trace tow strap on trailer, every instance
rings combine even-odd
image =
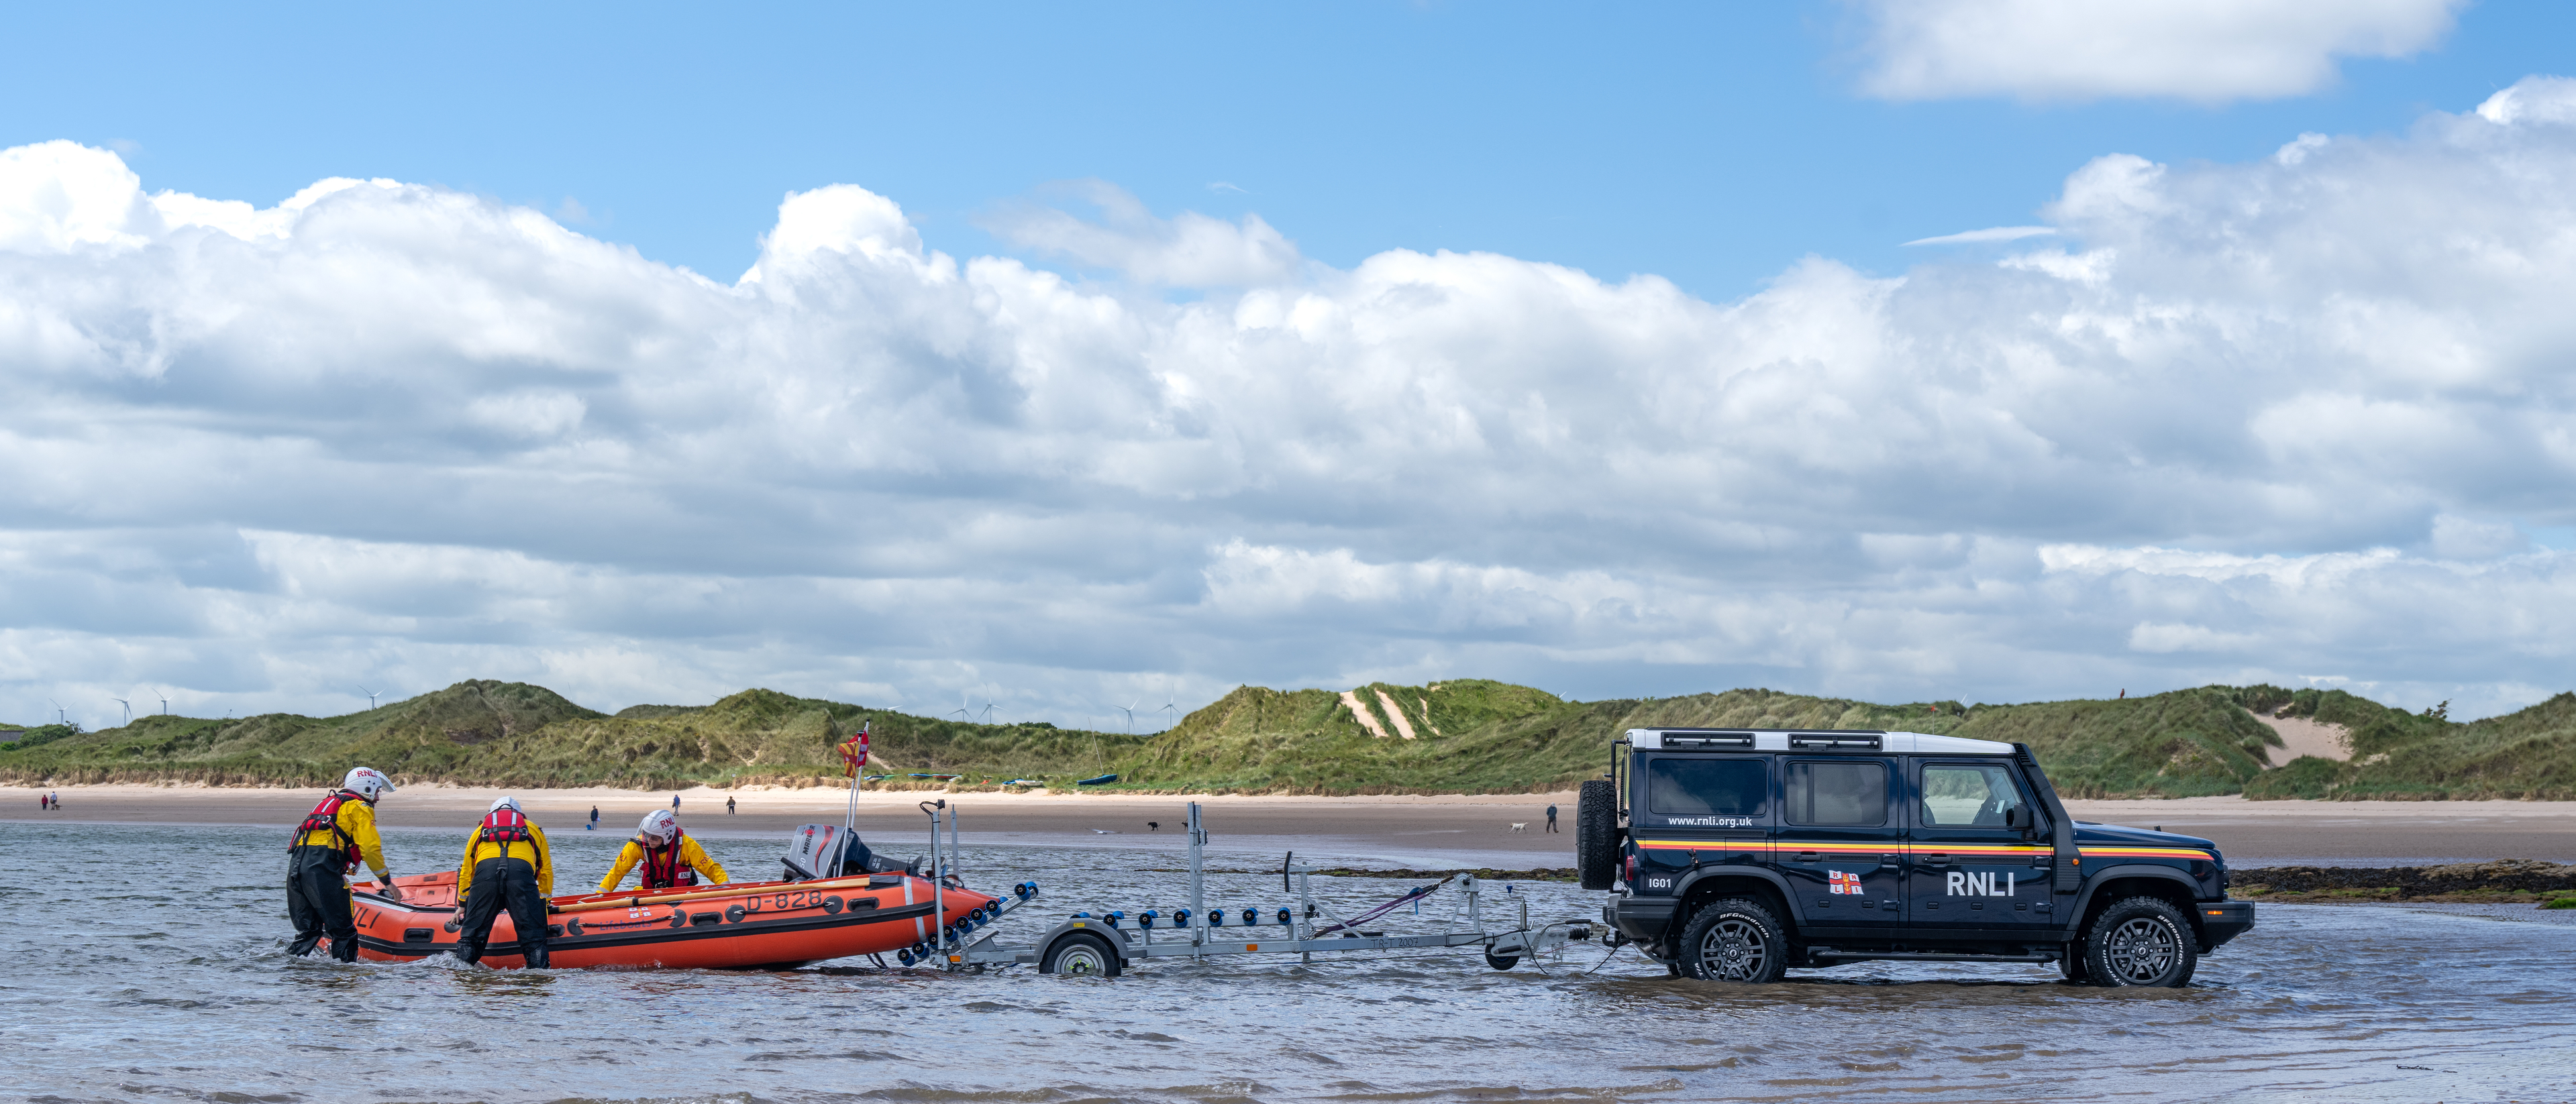
[[[1316,930],[1313,936],[1318,938],[1348,929],[1352,929],[1376,919],[1403,905],[1420,900],[1454,880],[1454,876],[1439,883],[1417,887],[1392,900],[1371,909],[1352,919],[1335,923]]]

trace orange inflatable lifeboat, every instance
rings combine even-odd
[[[887,872],[799,881],[779,881],[551,898],[548,946],[552,968],[784,968],[853,955],[894,952],[939,940],[943,926],[987,922],[1005,909],[1002,899],[908,873]],[[408,961],[452,952],[458,939],[454,871],[394,878],[404,895],[400,902],[385,896],[372,880],[352,886],[360,956],[381,961]],[[498,916],[481,961],[495,967],[523,966],[518,934],[506,910]]]

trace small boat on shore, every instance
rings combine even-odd
[[[1001,911],[1000,899],[902,871],[808,880],[743,883],[654,891],[551,897],[548,947],[552,968],[788,968],[846,956],[894,952],[939,940],[942,926],[983,922]],[[455,871],[394,878],[404,897],[394,901],[372,880],[352,886],[361,957],[381,961],[410,961],[452,952],[458,940]],[[522,966],[519,936],[505,910],[490,933],[481,961],[496,968]]]

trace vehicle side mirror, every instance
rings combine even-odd
[[[2017,805],[2005,810],[2005,824],[2007,828],[2020,831],[2026,835],[2031,831],[2033,824],[2033,816],[2030,807],[2026,805]]]

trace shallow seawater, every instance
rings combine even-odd
[[[788,973],[495,971],[443,963],[342,965],[286,958],[281,833],[266,828],[1,824],[0,943],[11,966],[0,980],[0,1096],[47,1101],[629,1100],[1014,1102],[1316,1100],[2012,1100],[2016,1099],[2557,1100],[2576,1098],[2575,928],[2393,909],[2274,905],[2254,931],[2207,960],[2189,990],[2113,991],[2062,985],[2053,968],[1859,964],[1752,990],[1666,979],[1654,964],[1580,943],[1559,959],[1496,973],[1470,950],[1316,962],[1251,958],[1195,966],[1154,963],[1119,979],[1055,978],[1016,968],[978,977],[837,963]],[[969,883],[987,889],[1034,877],[1047,895],[1003,926],[1005,939],[1028,936],[1072,910],[1184,904],[1174,845],[1139,843],[1134,849],[966,848]],[[565,890],[602,871],[621,835],[556,832]],[[462,833],[390,832],[398,872],[451,866]],[[1275,874],[1213,876],[1211,902],[1271,909],[1286,902]],[[1523,885],[1535,920],[1598,916],[1599,898],[1560,884]],[[738,877],[770,877],[779,847],[766,839],[709,839]],[[1319,878],[1344,908],[1395,896],[1404,882]],[[1445,891],[1390,925],[1433,924],[1456,905]],[[1259,858],[1219,855],[1211,866],[1251,867]]]

